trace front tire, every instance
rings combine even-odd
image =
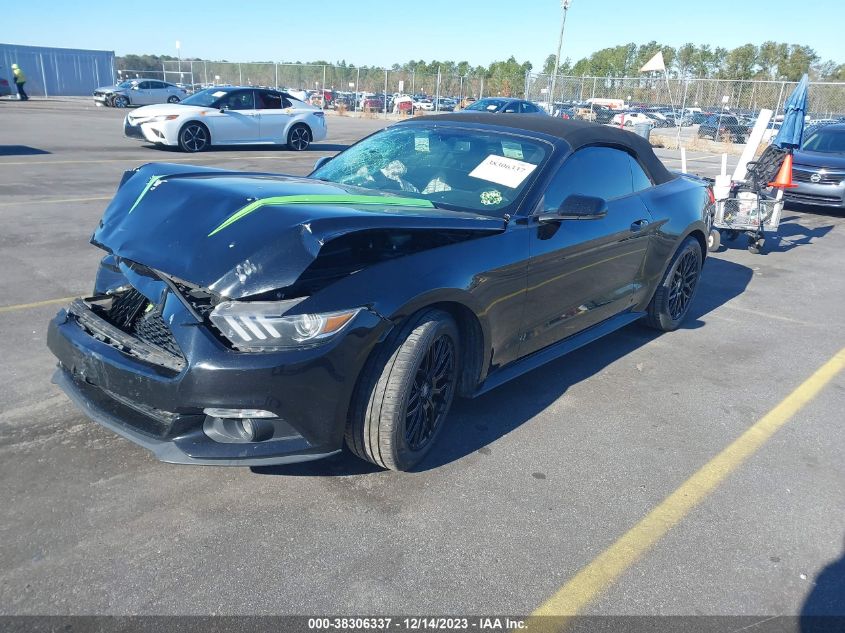
[[[310,129],[305,124],[297,124],[292,127],[288,134],[287,146],[290,150],[297,151],[305,151],[311,143],[312,137]]]
[[[203,124],[196,122],[189,122],[182,127],[179,133],[178,139],[179,147],[182,151],[193,153],[204,151],[210,146],[210,135],[207,128]]]
[[[411,317],[376,350],[365,366],[353,397],[346,433],[346,442],[352,452],[361,458],[388,469],[403,471],[411,469],[428,454],[442,429],[456,390],[459,367],[459,338],[457,326],[451,316],[441,310],[427,309]]]
[[[654,329],[668,332],[678,329],[686,316],[693,301],[700,277],[703,261],[701,245],[695,237],[687,237],[676,252],[667,268],[663,278],[647,308],[646,325]]]
[[[113,107],[118,108],[127,108],[130,104],[129,100],[126,96],[118,95],[112,98],[112,103]]]

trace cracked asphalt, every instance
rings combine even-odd
[[[382,472],[345,455],[307,465],[258,469],[174,466],[157,462],[142,449],[86,420],[50,381],[55,361],[45,346],[46,324],[64,299],[90,290],[100,253],[87,240],[124,170],[145,162],[178,160],[237,169],[307,174],[314,162],[384,125],[379,119],[329,118],[329,138],[304,154],[265,148],[222,150],[189,157],[122,138],[120,111],[94,108],[85,102],[0,102],[0,385],[0,614],[296,614],[529,613],[845,346],[845,214],[788,206],[780,232],[763,255],[751,255],[740,240],[709,256],[690,319],[677,333],[658,335],[635,324],[474,400],[457,401],[436,452],[413,474]],[[801,613],[845,613],[845,434],[845,375],[840,374],[585,610],[595,615],[793,615]],[[712,177],[719,168],[719,158],[691,152],[690,169]],[[676,152],[658,151],[671,169],[680,167]]]

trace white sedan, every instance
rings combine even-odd
[[[618,125],[623,125],[626,127],[630,127],[637,123],[649,123],[654,124],[654,121],[644,113],[640,112],[623,112],[614,116],[611,123]]]
[[[215,87],[201,91],[176,104],[161,104],[142,107],[128,114],[124,122],[124,132],[127,137],[145,140],[152,143],[178,147],[185,152],[200,152],[213,145],[267,144],[285,144],[290,150],[301,151],[307,149],[311,142],[323,140],[326,136],[327,128],[323,111],[293,98],[289,94],[273,90],[244,87]]]

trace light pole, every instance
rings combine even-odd
[[[549,108],[550,114],[554,114],[554,102],[553,104],[556,79],[558,72],[566,19],[569,7],[571,6],[572,0],[561,0],[562,13],[562,17],[560,33],[554,69],[550,88],[549,101]]]

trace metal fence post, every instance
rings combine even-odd
[[[243,85],[242,73],[242,69],[240,61],[238,64],[239,78],[239,85]]]
[[[388,80],[388,71],[386,68],[384,71],[384,91],[383,108],[383,112],[386,118],[387,112],[387,102]]]
[[[275,81],[274,88],[279,89],[278,67],[278,63],[274,62],[274,71]]]
[[[323,74],[322,72],[323,78],[321,88],[322,92],[321,93],[321,109],[325,111],[326,102],[325,96],[326,82],[326,65],[323,65]]]
[[[354,102],[354,111],[358,112],[357,111],[357,107],[360,96],[359,84],[360,82],[360,66],[356,70],[356,90]]]

